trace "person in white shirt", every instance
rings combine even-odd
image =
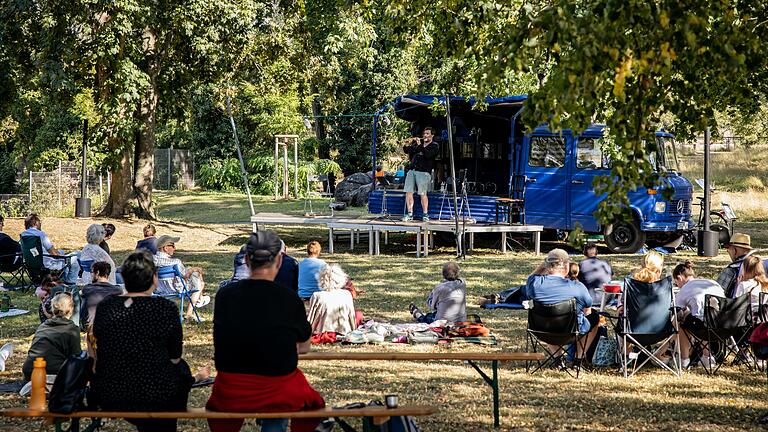
[[[320,290],[312,294],[309,301],[308,318],[313,334],[318,334],[326,332],[334,332],[340,334],[346,334],[356,329],[357,325],[356,314],[351,293],[344,288],[348,278],[347,274],[335,263],[324,267],[319,271],[318,280]]]
[[[759,312],[760,304],[760,292],[768,292],[768,278],[761,258],[755,255],[748,255],[742,262],[741,272],[738,277],[738,283],[734,293],[734,299],[747,293],[751,293],[751,301],[753,317]]]
[[[680,289],[675,298],[675,305],[683,310],[678,315],[678,322],[681,329],[680,344],[681,365],[684,369],[690,365],[690,332],[703,329],[704,325],[703,319],[705,307],[705,296],[708,294],[721,297],[725,296],[724,290],[718,283],[712,280],[695,278],[692,261],[687,261],[676,266],[673,271],[673,281]],[[707,367],[714,364],[714,359],[706,349],[702,356],[701,362]]]

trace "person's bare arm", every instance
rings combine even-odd
[[[591,313],[592,309],[591,307],[587,307],[583,309],[583,312],[585,316],[592,314]]]
[[[296,347],[297,345],[297,350],[298,354],[302,354],[309,353],[311,350],[311,343],[309,339],[303,342],[297,342]]]

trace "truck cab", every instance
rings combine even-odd
[[[676,246],[685,231],[692,227],[691,216],[692,184],[677,172],[672,135],[664,131],[657,132],[655,136],[658,150],[650,155],[650,161],[660,175],[661,183],[659,187],[651,188],[640,187],[629,193],[630,208],[632,213],[632,221],[617,221],[603,226],[594,215],[605,195],[596,195],[594,181],[597,176],[609,176],[611,167],[610,141],[605,135],[605,125],[592,125],[577,136],[569,129],[554,134],[545,125],[522,137],[522,143],[512,170],[525,176],[525,206],[526,224],[542,224],[545,228],[568,231],[581,227],[584,232],[604,234],[607,246],[615,253],[631,253],[637,251],[646,243],[653,246],[664,245]],[[671,199],[664,200],[664,189],[672,189]]]

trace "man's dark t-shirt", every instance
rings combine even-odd
[[[283,287],[298,293],[299,264],[296,259],[288,255],[283,255],[282,264],[275,278],[275,283]]]
[[[307,320],[304,304],[295,292],[284,288],[271,281],[246,279],[230,284],[219,290],[216,296],[214,312],[214,340],[215,366],[218,371],[269,376],[282,376],[293,372],[298,364],[297,343],[307,341],[311,335],[311,327]]]

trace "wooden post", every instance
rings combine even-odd
[[[289,196],[289,180],[288,163],[287,140],[283,143],[283,174],[284,172],[283,181],[283,198],[288,200]]]
[[[298,155],[298,137],[294,137],[294,167],[295,171],[294,182],[294,195],[297,200],[299,196],[299,190],[298,186],[299,182],[298,178],[299,174]]]
[[[277,200],[278,198],[278,182],[279,176],[278,178],[279,160],[279,144],[277,136],[275,139],[275,148],[274,152],[275,168],[274,192],[274,199]]]

